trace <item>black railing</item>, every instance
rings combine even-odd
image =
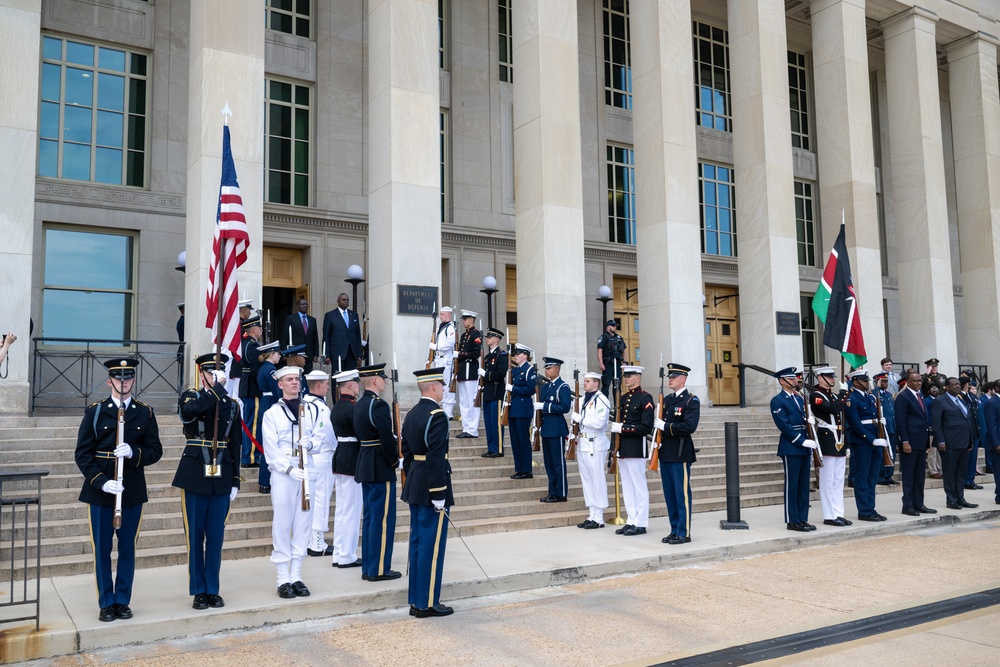
[[[41,492],[42,479],[49,471],[26,471],[24,472],[0,473],[0,536],[3,544],[0,552],[7,567],[5,574],[9,579],[9,587],[6,601],[0,603],[0,608],[34,605],[34,615],[1,618],[0,623],[7,623],[34,620],[37,632],[40,623]],[[30,558],[32,541],[34,545],[34,559]],[[32,519],[32,507],[35,515]]]
[[[126,355],[140,358],[133,395],[158,408],[176,410],[178,396],[183,388],[183,344],[175,341],[109,340],[52,338],[33,338],[31,415],[40,411],[77,413],[91,403],[108,395],[107,371],[102,362]]]
[[[989,381],[988,370],[988,365],[960,364],[959,367],[959,372],[960,376],[963,372],[967,371],[971,372],[979,384]]]
[[[751,369],[772,377],[774,376],[774,371],[752,364],[738,363],[740,364],[732,364],[739,369],[739,374],[740,408],[746,408],[746,369]]]

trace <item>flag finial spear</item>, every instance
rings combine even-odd
[[[228,119],[233,115],[227,101],[224,107],[220,112],[224,117],[224,124],[228,126]]]

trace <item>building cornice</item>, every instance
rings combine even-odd
[[[36,202],[128,211],[140,213],[179,216],[185,216],[185,198],[179,195],[152,192],[145,190],[55,179],[36,178],[35,195]]]

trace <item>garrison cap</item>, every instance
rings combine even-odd
[[[780,379],[787,379],[796,378],[798,374],[797,367],[788,367],[783,369],[779,370],[774,373],[774,377]]]
[[[667,365],[667,373],[668,377],[688,376],[691,370],[689,367],[672,362]]]
[[[360,378],[369,377],[379,377],[386,378],[384,370],[386,363],[382,363],[380,364],[365,366],[357,369]]]
[[[444,367],[435,367],[437,368],[423,369],[413,372],[418,384],[430,382],[436,382],[444,384]]]
[[[127,358],[118,358],[107,361],[103,363],[108,370],[109,377],[117,379],[134,379],[136,376],[136,370],[140,359],[132,357]]]
[[[229,360],[229,356],[225,354],[220,354],[218,363],[216,360],[216,356],[214,352],[198,356],[195,360],[196,365],[202,370],[220,370],[224,369],[225,365]]]

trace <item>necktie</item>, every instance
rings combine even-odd
[[[926,407],[922,398],[918,395],[914,394],[916,396],[918,404],[922,412],[922,413],[926,414]]]
[[[343,312],[343,317],[345,322],[345,326],[349,329],[349,318],[348,313],[345,309]]]
[[[968,415],[968,411],[966,407],[962,401],[956,397],[952,397],[955,402],[960,408],[963,413],[964,417]]]
[[[301,318],[303,329],[305,334],[308,334],[308,323],[306,315],[302,315]]]

